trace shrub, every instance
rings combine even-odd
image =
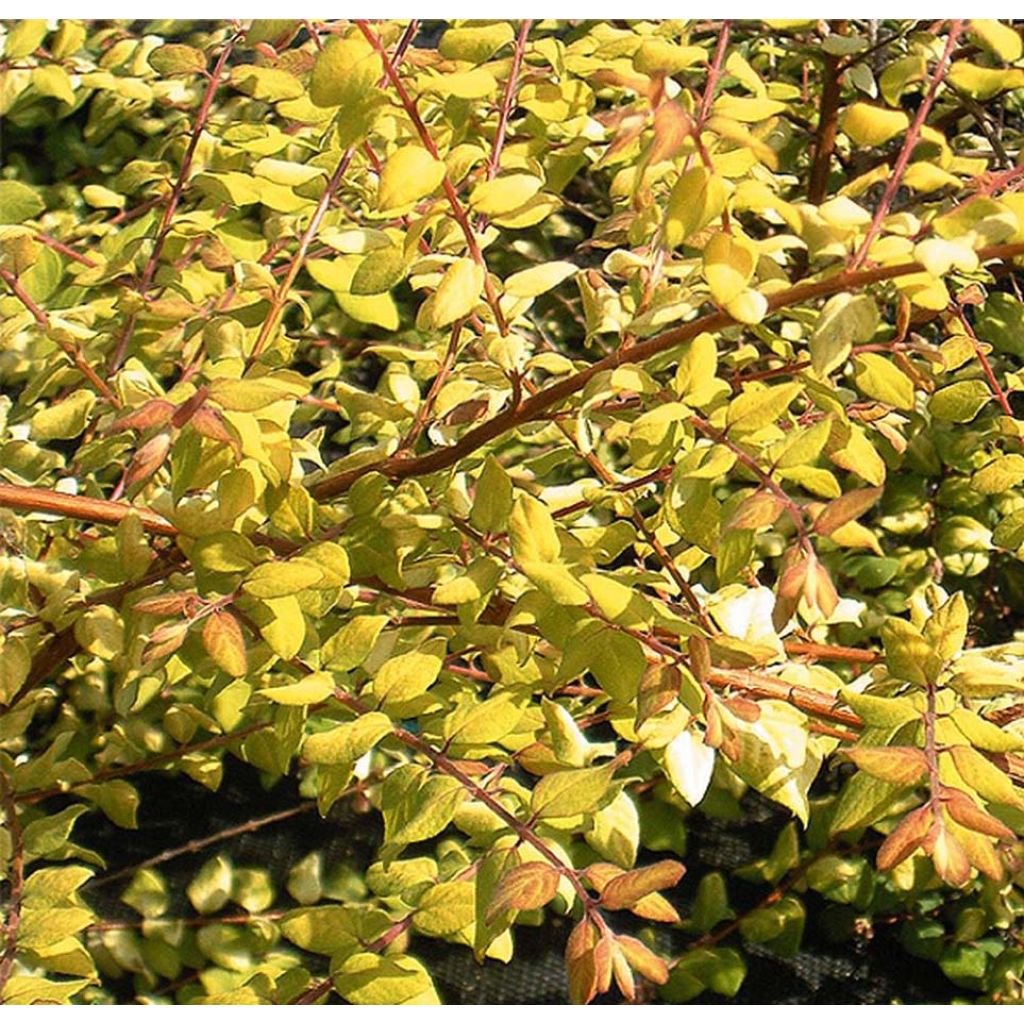
[[[114,1001],[127,990],[147,1002],[437,1002],[427,951],[439,940],[506,962],[527,926],[569,917],[568,996],[673,1001],[738,992],[749,947],[796,953],[809,907],[840,942],[884,928],[978,999],[1020,1000],[1024,646],[1014,613],[1024,596],[1024,433],[1015,412],[1024,335],[1016,262],[1024,252],[1022,37],[1012,22],[919,22],[95,22],[6,21],[0,79],[3,149],[0,185],[0,507],[3,646],[0,650],[0,863],[6,876],[0,994],[8,1003]],[[370,865],[350,887],[289,882],[172,834],[154,863],[105,865],[90,844],[103,814],[129,847],[143,779],[218,789],[226,765],[241,761],[329,813],[345,806],[383,825]],[[694,822],[733,820],[762,800],[777,807],[765,855],[727,873],[685,855]],[[162,864],[204,849],[181,915]],[[116,867],[115,911],[94,898]]]

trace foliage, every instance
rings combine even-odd
[[[252,23],[23,21],[3,22],[0,295],[0,608],[0,861],[5,877],[0,993],[7,1003],[112,1001],[112,979],[128,977],[142,1001],[428,1003],[439,999],[421,951],[437,939],[507,962],[524,927],[561,914],[574,922],[565,953],[571,999],[681,1000],[738,992],[748,945],[795,954],[813,893],[832,906],[836,938],[895,927],[909,955],[932,960],[973,999],[1021,1000],[1024,640],[1013,615],[1024,596],[1024,428],[1015,413],[1024,331],[1015,260],[1024,255],[1023,43],[1013,22],[453,23],[256,21]],[[295,781],[323,814],[346,802],[383,820],[377,860],[356,887],[329,884],[303,863],[281,893],[262,869],[213,853],[186,890],[194,917],[167,916],[171,894],[159,865],[122,880],[123,920],[99,919],[89,892],[106,867],[88,845],[90,820],[134,828],[143,771],[217,788],[228,758]],[[770,854],[729,876],[685,859],[687,825],[699,817],[735,819],[756,792],[787,816]]]

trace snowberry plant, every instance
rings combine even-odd
[[[534,925],[565,920],[566,999],[679,1000],[738,993],[749,948],[795,954],[809,913],[822,912],[837,941],[887,932],[979,1000],[1020,1001],[1024,806],[1024,446],[1024,309],[1018,279],[1024,248],[1024,65],[1020,24],[1003,21],[686,22],[6,21],[0,53],[0,1000],[7,1003],[117,1001],[267,1003],[428,1003],[440,1000],[429,951],[452,942],[499,966]],[[330,815],[341,809],[374,822],[372,863],[351,886],[288,883],[214,851],[189,884],[184,914],[165,873],[179,848],[126,872],[89,846],[100,825],[129,833],[147,813],[138,780],[215,790],[234,761]],[[766,856],[722,871],[686,854],[696,822],[728,823],[752,807],[771,808]]]

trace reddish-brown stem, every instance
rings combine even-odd
[[[177,528],[161,516],[144,507],[130,505],[126,503],[63,493],[42,488],[0,483],[0,506],[19,509],[30,512],[50,513],[74,519],[116,526],[129,515],[136,515],[147,532],[167,536],[177,536]]]
[[[827,185],[831,161],[838,129],[838,118],[842,77],[839,58],[827,53],[823,55],[824,67],[824,78],[819,108],[819,116],[814,145],[814,152],[808,188],[808,201],[819,206],[827,196]]]
[[[507,334],[508,329],[494,286],[487,271],[487,267],[475,232],[465,209],[449,176],[445,174],[441,184],[453,216],[464,236],[470,256],[484,272],[485,296],[501,335]],[[413,124],[423,146],[433,158],[440,161],[440,155],[436,145],[420,115],[416,102],[409,93],[397,72],[396,65],[388,55],[380,39],[366,21],[356,19],[356,25],[381,58],[388,80],[398,95],[403,108]]]
[[[499,169],[501,155],[504,145],[508,121],[514,106],[517,85],[526,46],[529,31],[532,25],[532,20],[524,19],[520,26],[508,78],[503,95],[494,141],[487,168],[486,178],[491,181],[496,175]]]
[[[411,452],[417,441],[430,419],[437,397],[447,380],[454,367],[458,352],[459,340],[465,320],[460,319],[452,326],[448,347],[426,397],[417,410],[413,423],[400,443],[399,451]]]
[[[177,179],[168,196],[151,252],[138,283],[138,291],[144,298],[154,279],[164,247],[169,236],[175,213],[186,188],[196,150],[210,113],[215,95],[221,83],[224,69],[239,36],[235,35],[226,42],[210,75],[190,136]],[[108,374],[114,373],[123,361],[131,343],[138,317],[137,313],[131,313],[108,362]]]
[[[332,198],[340,186],[357,150],[353,144],[345,150],[328,183],[306,228],[300,238],[297,250],[271,300],[271,307],[263,321],[252,351],[246,363],[248,368],[260,357],[278,324],[292,287],[305,261],[309,247],[318,232],[321,223],[328,210]],[[395,55],[395,60],[400,60],[415,33],[418,22],[414,21],[406,29]],[[392,68],[391,60],[382,51],[382,57],[387,67]]]
[[[637,364],[692,339],[702,332],[717,332],[736,323],[728,314],[718,310],[626,349],[619,349],[581,370],[556,382],[463,435],[455,444],[414,459],[392,457],[364,466],[330,475],[312,484],[310,490],[318,500],[325,500],[344,493],[367,472],[379,472],[394,479],[404,479],[440,471],[456,464],[468,455],[509,431],[543,416],[547,410],[582,390],[595,375],[627,363]],[[920,272],[924,269],[918,261],[837,274],[824,279],[801,283],[768,297],[769,311]],[[979,260],[1008,259],[1024,254],[1024,242],[986,247],[978,251]]]
[[[90,365],[77,345],[65,340],[54,338],[55,342],[99,393],[115,408],[120,408],[122,404],[107,384]],[[40,329],[49,335],[50,323],[46,312],[35,302],[24,288],[17,276],[4,268],[0,268],[0,277],[33,317]]]
[[[945,77],[951,55],[963,27],[962,20],[952,20],[945,47],[926,94],[915,115],[873,218],[866,235],[849,266],[851,272],[857,271],[867,258],[871,246],[878,234],[902,181],[904,173],[915,149],[922,129],[933,104],[939,87]]]
[[[997,379],[985,352],[965,314],[963,307],[958,304],[954,304],[951,309],[960,323],[966,335],[971,341],[977,358],[983,370],[993,397],[995,397],[1006,416],[1014,419],[1014,413],[1007,396]]]
[[[44,232],[39,232],[34,236],[36,240],[62,255],[89,268],[94,268],[98,266],[97,262],[86,256],[79,253],[66,244]]]

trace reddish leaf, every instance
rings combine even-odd
[[[924,806],[908,814],[884,841],[877,854],[877,865],[880,870],[888,871],[903,861],[921,847],[931,828],[934,820],[930,806]]]
[[[616,935],[616,942],[621,951],[633,969],[655,984],[661,985],[667,982],[669,975],[669,969],[667,963],[660,957],[653,952],[641,941],[630,936],[622,935]]]
[[[218,666],[229,675],[237,677],[245,675],[248,667],[245,640],[240,624],[233,614],[226,611],[215,611],[207,617],[202,636],[204,646],[210,656]]]
[[[943,794],[944,808],[951,818],[966,829],[971,831],[1000,839],[1011,840],[1015,838],[1015,833],[1002,822],[981,808],[963,791],[949,788]]]
[[[515,867],[501,879],[486,910],[485,919],[489,924],[506,910],[524,910],[535,909],[545,905],[556,895],[560,877],[558,870],[550,864],[543,862],[530,862]]]
[[[167,433],[163,432],[156,435],[138,449],[125,475],[124,485],[126,489],[146,480],[161,467],[171,448],[171,436]]]
[[[160,595],[138,601],[132,608],[137,614],[147,614],[168,616],[180,613],[185,609],[192,595],[185,593],[175,593],[171,594]]]
[[[843,750],[842,754],[868,774],[897,785],[906,786],[914,785],[928,774],[928,763],[923,752],[917,748],[905,747],[854,747]]]
[[[882,495],[883,489],[879,487],[873,487],[848,492],[829,502],[815,520],[814,529],[821,536],[828,536],[843,525],[858,518],[878,501]]]
[[[575,1004],[587,1004],[597,995],[607,991],[610,986],[613,966],[612,961],[612,944],[609,938],[600,936],[596,927],[588,918],[584,918],[576,926],[570,935],[566,948],[566,960],[570,999]]]
[[[685,867],[676,861],[664,860],[650,866],[629,871],[609,880],[602,890],[602,904],[610,910],[632,908],[645,897],[660,890],[674,887],[684,875]]]

